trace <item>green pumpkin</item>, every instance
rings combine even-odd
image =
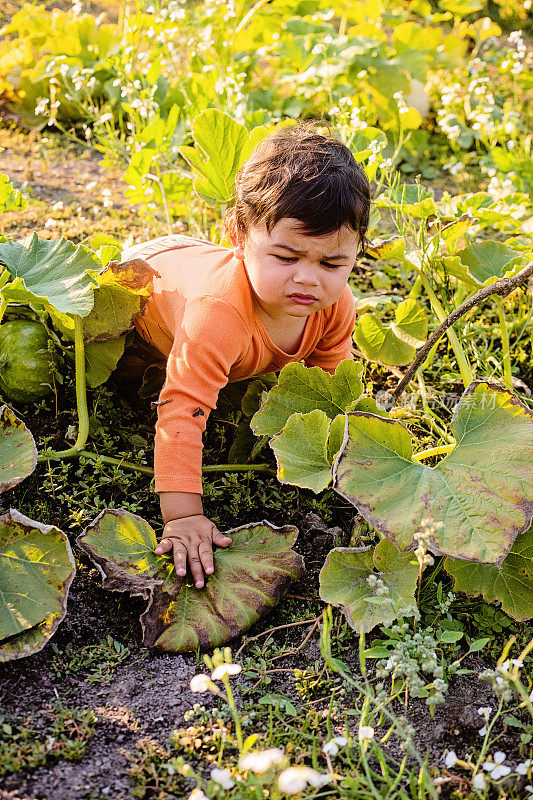
[[[51,393],[52,375],[52,361],[51,354],[48,350],[48,335],[46,329],[41,323],[27,320],[13,320],[0,326],[0,393],[5,399],[14,403],[29,403],[38,401]]]

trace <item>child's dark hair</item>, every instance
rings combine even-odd
[[[370,203],[370,189],[368,179],[348,148],[336,138],[318,133],[315,123],[301,123],[295,126],[286,127],[268,136],[255,148],[250,157],[242,166],[236,178],[235,205],[227,212],[225,220],[227,229],[231,226],[238,232],[245,233],[251,225],[265,222],[268,232],[283,218],[293,218],[302,221],[302,231],[315,236],[327,235],[347,224],[359,234],[360,252],[364,252],[365,236],[369,221]]]

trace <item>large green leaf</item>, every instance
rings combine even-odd
[[[452,430],[457,447],[433,468],[412,460],[412,447],[409,432],[400,422],[358,412],[348,415],[348,434],[334,470],[334,488],[356,506],[365,519],[404,549],[410,545],[422,519],[430,517],[436,522],[443,522],[443,526],[432,546],[435,551],[466,560],[501,564],[516,536],[529,526],[533,512],[533,413],[508,390],[483,382],[473,382],[463,394],[452,423]]]
[[[227,114],[215,109],[207,109],[194,118],[192,126],[195,147],[183,146],[179,148],[180,155],[188,162],[197,176],[194,181],[194,190],[210,205],[229,202],[234,192],[234,182],[241,160],[242,152],[249,138],[246,128],[238,123]]]
[[[524,255],[510,249],[500,242],[494,241],[484,241],[477,243],[471,244],[453,256],[443,257],[442,262],[445,270],[471,286],[480,287],[488,285],[503,277],[510,277],[515,274],[526,265],[527,259]]]
[[[110,376],[124,352],[126,337],[125,335],[119,338],[93,342],[85,345],[86,380],[88,388],[95,388],[105,382]]]
[[[133,319],[144,307],[153,288],[153,278],[159,274],[144,259],[134,258],[121,262],[114,260],[108,261],[105,269],[100,272],[90,271],[90,275],[96,282],[93,307],[83,321],[84,342],[103,341],[109,339],[116,339],[133,328]],[[68,338],[74,339],[74,321],[71,316],[52,311],[51,315],[57,328]],[[103,258],[108,259],[106,250],[101,248]],[[106,248],[112,251],[116,248]]]
[[[332,421],[322,410],[316,409],[306,414],[295,413],[291,416],[281,432],[272,439],[270,444],[276,456],[278,467],[277,477],[282,482],[310,489],[317,493],[323,490],[330,484],[332,477],[332,463],[341,446],[344,432],[344,415],[339,415]]]
[[[87,248],[81,245],[76,246],[62,238],[58,240],[42,240],[34,233],[28,245],[17,242],[8,242],[0,243],[0,262],[4,264],[15,280],[3,288],[2,295],[10,302],[34,303],[46,307],[50,306],[59,312],[67,314],[75,314],[84,317],[89,314],[93,306],[93,297],[96,281],[87,271],[98,271],[101,265],[96,256]]]
[[[78,539],[78,543],[98,565],[104,577],[104,588],[131,592],[151,598],[142,620],[145,644],[174,652],[190,651],[199,646],[211,648],[220,645],[247,629],[276,604],[292,580],[298,578],[303,571],[303,559],[291,549],[298,531],[292,526],[277,528],[266,522],[244,526],[228,532],[233,540],[229,548],[216,549],[214,555],[215,571],[208,579],[204,589],[197,589],[175,575],[174,565],[169,557],[155,555],[156,537],[150,526],[138,516],[119,510],[106,510],[100,514]]]
[[[489,602],[500,601],[504,611],[515,619],[521,621],[533,618],[533,525],[528,531],[517,536],[513,545],[500,567],[488,564],[472,564],[447,557],[444,562],[444,567],[454,579],[454,589],[465,593],[469,596],[481,595]]]
[[[22,420],[17,417],[8,406],[4,405],[0,407],[0,493],[12,488],[31,474],[35,468],[37,461],[37,450],[33,436]]]
[[[345,360],[339,364],[333,377],[319,367],[306,368],[302,363],[287,364],[280,372],[278,384],[270,390],[260,409],[252,418],[251,425],[256,434],[273,436],[282,430],[290,416],[295,413],[305,414],[316,409],[322,410],[331,420],[339,414],[353,408],[363,392],[363,386],[360,376],[363,368],[360,363],[349,360]]]
[[[424,343],[427,333],[427,317],[423,308],[413,299],[407,299],[400,303],[395,311],[396,323],[384,326],[375,313],[367,313],[362,316],[355,326],[354,335],[355,342],[369,360],[375,361],[389,365],[400,365],[409,363],[414,357],[417,348]]]
[[[384,539],[374,548],[335,548],[330,552],[320,573],[320,596],[323,601],[341,608],[349,624],[354,630],[367,632],[379,624],[387,624],[402,615],[406,606],[416,605],[415,597],[419,568],[411,553],[401,553],[393,543]],[[389,589],[389,602],[381,603],[374,589],[367,580],[370,575],[376,575]]]
[[[44,525],[28,518],[13,509],[0,519],[0,661],[21,657],[40,650],[53,633],[65,615],[68,591],[75,573],[75,564],[66,535],[56,527]]]

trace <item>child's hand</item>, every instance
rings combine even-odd
[[[159,555],[173,551],[173,555],[177,576],[185,576],[187,560],[197,589],[204,586],[204,578],[202,566],[208,576],[214,572],[212,544],[226,547],[232,542],[231,538],[220,533],[214,524],[203,515],[199,514],[192,516],[171,520],[165,525],[163,538],[154,551]]]

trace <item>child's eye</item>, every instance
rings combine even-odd
[[[291,257],[285,257],[278,255],[274,256],[280,261],[284,262],[285,263],[290,263],[296,260],[295,258]]]

